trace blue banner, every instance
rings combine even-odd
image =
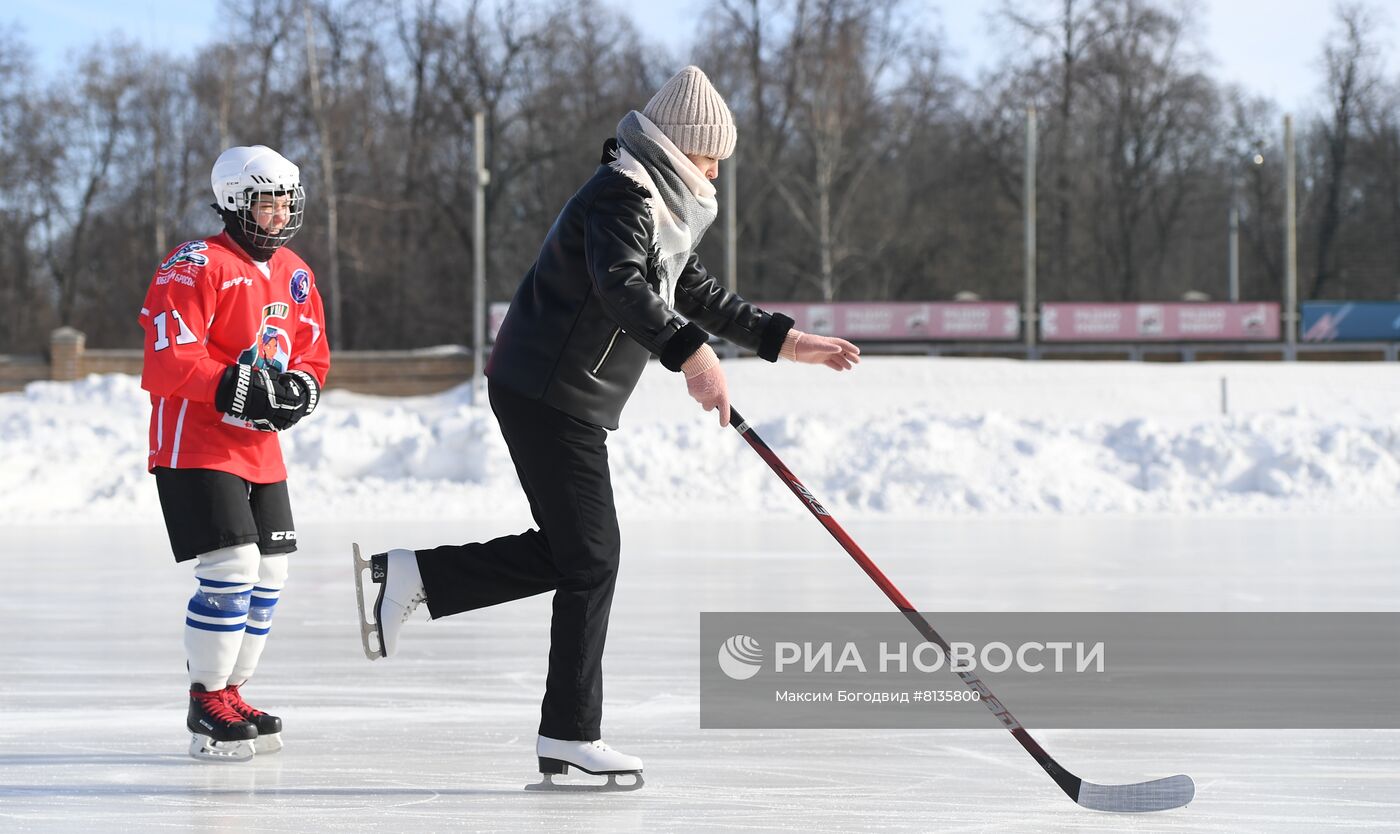
[[[1302,342],[1363,341],[1400,341],[1400,302],[1304,302],[1301,306]]]

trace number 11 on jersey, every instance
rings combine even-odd
[[[159,351],[169,347],[170,343],[167,333],[167,313],[163,312],[154,317],[153,321],[156,331],[156,339],[153,346],[154,351]],[[188,344],[198,340],[190,330],[178,312],[172,309],[169,314],[179,326],[179,332],[175,339],[175,344],[180,345]]]

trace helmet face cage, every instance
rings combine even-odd
[[[235,195],[235,215],[244,239],[257,248],[271,252],[286,244],[300,228],[303,222],[304,188],[298,184],[289,188],[281,187],[265,190],[255,190],[249,188]],[[253,215],[252,207],[257,198],[265,195],[289,197],[289,213],[287,222],[280,232],[274,233],[268,231],[257,223]]]

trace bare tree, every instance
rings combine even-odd
[[[851,275],[843,266],[860,251],[851,233],[857,196],[892,135],[879,99],[894,56],[901,54],[904,40],[898,0],[823,0],[814,4],[810,17],[793,22],[807,31],[805,49],[793,56],[799,71],[792,127],[804,152],[798,160],[769,173],[776,191],[816,251],[817,267],[811,279],[821,299],[832,300]]]
[[[1372,15],[1364,5],[1349,3],[1336,8],[1338,28],[1331,34],[1324,46],[1323,59],[1326,76],[1326,87],[1331,111],[1329,119],[1319,123],[1325,154],[1324,181],[1320,211],[1316,229],[1316,266],[1309,298],[1321,298],[1336,279],[1334,247],[1342,227],[1355,205],[1347,198],[1347,182],[1350,172],[1352,143],[1357,125],[1373,107],[1379,75],[1376,63],[1378,52],[1372,40]]]
[[[1376,247],[1389,252],[1389,266],[1379,278],[1376,295],[1387,297],[1400,297],[1400,83],[1393,83],[1383,93],[1384,98],[1364,116],[1366,138],[1371,151],[1373,163],[1371,167],[1375,174],[1384,219],[1377,223],[1379,233]]]
[[[343,319],[343,293],[340,279],[338,234],[339,230],[338,209],[338,194],[335,175],[335,154],[331,137],[331,124],[327,105],[323,98],[318,50],[310,0],[302,0],[302,12],[304,24],[308,87],[311,99],[313,118],[316,126],[318,153],[321,171],[321,181],[326,209],[326,233],[328,257],[327,274],[331,302],[326,324],[329,342],[334,349],[340,348],[343,343],[340,327]]]
[[[44,327],[52,323],[52,305],[42,286],[32,245],[35,230],[40,220],[39,185],[52,177],[53,158],[44,142],[52,136],[45,124],[50,115],[35,90],[28,47],[11,31],[0,26],[0,135],[7,139],[0,143],[0,240],[0,351],[32,351]]]
[[[1118,298],[1140,299],[1148,296],[1149,277],[1160,277],[1159,269],[1193,188],[1201,182],[1200,170],[1210,155],[1218,103],[1212,84],[1191,65],[1195,62],[1183,41],[1184,25],[1180,11],[1173,12],[1143,0],[1103,0],[1104,36],[1092,58],[1094,77],[1091,88],[1096,118],[1090,142],[1100,165],[1095,197],[1100,212],[1097,235],[1110,273],[1116,277]]]
[[[70,91],[58,85],[49,94],[49,109],[55,117],[53,143],[57,166],[56,177],[42,186],[40,197],[43,205],[42,229],[45,262],[57,292],[57,311],[60,322],[72,324],[85,278],[84,260],[90,256],[88,236],[114,178],[113,163],[128,132],[127,115],[139,75],[126,57],[135,54],[135,49],[116,49],[90,56],[82,63],[76,88]]]
[[[1051,285],[1066,286],[1078,271],[1074,254],[1076,237],[1075,208],[1083,198],[1082,179],[1074,178],[1076,168],[1085,164],[1083,132],[1078,123],[1080,98],[1089,82],[1093,68],[1084,65],[1099,48],[1114,20],[1102,13],[1101,5],[1087,0],[1060,0],[1052,12],[1042,13],[1052,7],[1045,3],[1005,2],[1001,13],[1024,38],[1030,65],[1027,71],[1035,88],[1026,92],[1026,103],[1045,101],[1049,105],[1042,121],[1041,145],[1048,151],[1045,167],[1050,179],[1045,199],[1052,205],[1050,224],[1041,247],[1046,254],[1048,270],[1046,277]]]
[[[1237,193],[1240,229],[1248,251],[1240,260],[1241,298],[1277,297],[1281,293],[1283,244],[1283,155],[1281,138],[1277,134],[1281,118],[1278,106],[1267,99],[1246,97],[1242,91],[1233,90],[1227,107],[1228,121],[1221,152],[1219,183],[1229,184]]]
[[[808,0],[718,0],[704,17],[708,24],[700,31],[699,40],[713,46],[714,53],[736,55],[738,59],[706,68],[712,79],[723,91],[740,127],[742,139],[730,164],[739,167],[736,231],[740,241],[738,267],[745,293],[766,292],[772,276],[791,281],[791,259],[782,243],[787,209],[778,203],[775,172],[779,171],[795,137],[791,127],[797,105],[800,65],[794,58],[807,50],[809,28],[792,22],[808,18]]]

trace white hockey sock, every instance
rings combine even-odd
[[[248,612],[246,629],[243,633],[241,646],[227,682],[242,686],[254,673],[265,645],[270,628],[270,622],[288,573],[288,556],[284,554],[261,557],[257,583],[253,588]]]
[[[242,644],[259,556],[257,545],[248,544],[225,548],[199,555],[194,574],[200,586],[187,604],[184,638],[191,682],[201,684],[208,692],[225,688]]]

